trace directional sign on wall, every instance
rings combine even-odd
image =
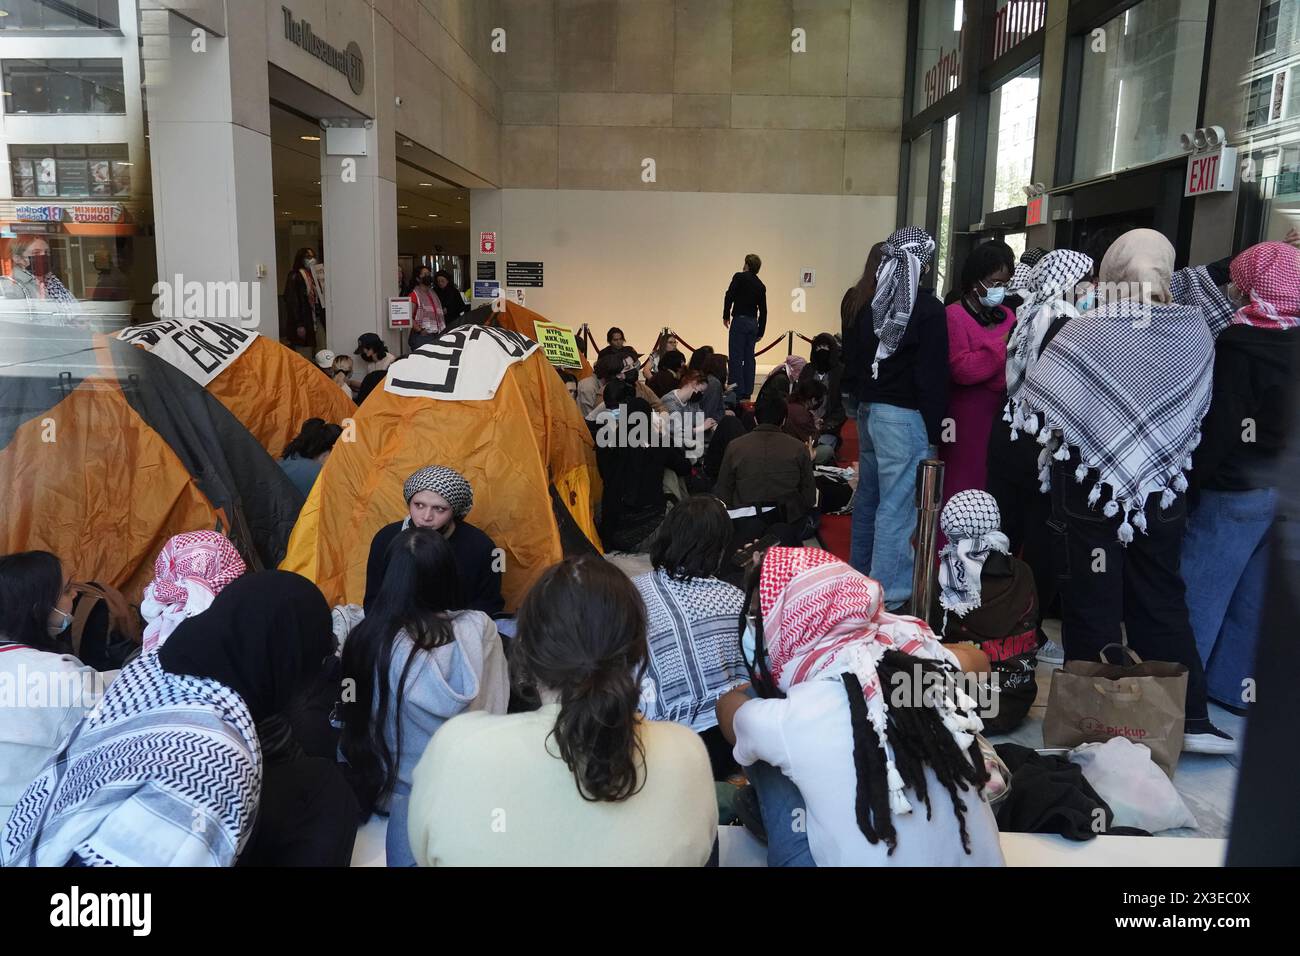
[[[511,287],[543,287],[543,262],[507,261],[506,266],[506,286]]]

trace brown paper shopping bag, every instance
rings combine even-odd
[[[1102,649],[1099,662],[1078,660],[1068,661],[1053,675],[1043,728],[1044,746],[1072,748],[1086,742],[1102,742],[1121,735],[1150,749],[1154,762],[1172,779],[1182,749],[1188,669],[1185,665],[1167,662],[1145,662],[1126,645],[1111,644]],[[1109,664],[1105,653],[1112,647],[1120,647],[1136,664]]]

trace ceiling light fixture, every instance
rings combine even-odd
[[[308,135],[301,135],[299,139],[303,141],[314,142],[320,142],[320,136]]]

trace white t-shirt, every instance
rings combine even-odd
[[[715,841],[717,824],[716,796],[707,751],[697,735],[676,723],[640,720],[639,733],[645,755],[643,788],[622,802],[584,800],[551,735],[560,707],[550,704],[535,712],[499,716],[477,711],[450,718],[434,736],[416,768],[409,806],[408,831],[415,860],[425,866],[698,866],[706,864]]]
[[[0,645],[0,826],[6,819],[19,798],[85,714],[97,704],[116,671],[99,673],[76,658],[17,645]]]
[[[996,822],[989,806],[970,789],[962,794],[971,854],[964,853],[951,798],[930,769],[925,772],[932,809],[931,819],[927,820],[924,804],[911,789],[905,792],[914,812],[891,817],[897,834],[897,847],[891,856],[885,843],[870,844],[857,825],[855,806],[857,787],[849,706],[843,683],[838,679],[823,679],[793,686],[785,699],[754,699],[743,704],[735,714],[735,759],[744,767],[761,760],[783,771],[799,787],[806,804],[806,829],[811,853],[818,866],[1003,866]]]

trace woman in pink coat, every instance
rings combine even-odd
[[[987,447],[992,426],[1000,420],[1006,399],[1006,346],[1016,315],[1002,304],[1011,272],[1006,263],[1004,250],[990,242],[975,247],[964,263],[961,275],[961,297],[946,308],[949,342],[950,389],[948,415],[939,452],[945,466],[943,494],[944,502],[960,491],[971,489],[986,490]]]

